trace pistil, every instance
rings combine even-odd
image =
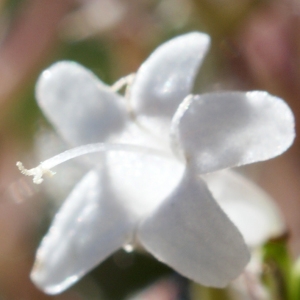
[[[39,184],[43,182],[43,175],[53,176],[56,173],[50,170],[60,164],[72,159],[83,155],[95,153],[100,152],[119,151],[132,152],[136,152],[151,155],[162,156],[170,159],[170,155],[168,153],[158,150],[150,148],[127,144],[119,144],[97,143],[93,144],[89,144],[70,149],[40,163],[37,167],[30,169],[26,169],[21,162],[17,162],[16,165],[21,172],[23,174],[27,176],[33,176],[33,181],[35,184]]]

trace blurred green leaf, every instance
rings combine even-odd
[[[264,270],[263,279],[266,285],[270,292],[272,300],[295,300],[291,296],[291,278],[292,262],[288,252],[285,239],[280,239],[276,240],[273,240],[267,243],[263,248],[263,252]]]

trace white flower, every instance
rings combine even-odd
[[[37,99],[42,110],[60,135],[73,146],[80,146],[41,163],[37,168],[26,170],[19,166],[23,173],[33,175],[36,183],[41,182],[41,176],[59,163],[83,154],[101,152],[101,156],[88,156],[85,164],[91,169],[74,188],[57,214],[48,232],[38,249],[36,263],[31,275],[34,282],[47,293],[54,294],[63,291],[120,247],[130,248],[140,244],[157,258],[192,280],[208,286],[223,287],[240,274],[249,260],[249,253],[240,233],[213,198],[205,183],[198,175],[230,167],[243,165],[272,158],[284,152],[291,144],[294,138],[294,118],[288,106],[280,99],[262,91],[213,93],[201,95],[191,95],[194,80],[199,67],[209,47],[209,38],[206,34],[194,32],[177,37],[157,48],[138,70],[125,98],[117,94],[82,66],[72,62],[60,62],[47,69],[41,76],[37,84]]]

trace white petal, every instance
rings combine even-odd
[[[123,105],[125,100],[110,90],[110,88],[97,79],[95,75],[85,68],[78,64],[73,62],[60,62],[53,65],[42,73],[37,83],[36,90],[36,95],[39,105],[49,120],[63,137],[74,145],[103,141],[112,135],[122,130],[126,116],[126,112]]]
[[[240,92],[212,93],[213,94],[198,95],[191,98],[187,98],[180,106],[174,117],[171,131],[176,144],[177,143],[187,157],[195,159],[200,173],[205,173],[228,167],[243,165],[272,158],[284,152],[292,143],[295,137],[294,126],[294,118],[290,109],[282,99],[271,95],[266,92],[256,91],[244,93]]]
[[[58,293],[66,289],[112,253],[132,239],[132,235],[134,227],[133,222],[123,207],[117,200],[114,195],[109,189],[109,185],[106,178],[95,171],[90,171],[74,189],[55,218],[48,233],[44,238],[38,250],[37,255],[36,262],[32,272],[31,277],[35,284],[47,293],[52,294]]]
[[[130,92],[131,98],[131,103],[136,114],[139,118],[141,115],[141,122],[146,123],[153,118],[156,119],[166,118],[170,121],[177,108],[180,103],[192,90],[197,72],[209,47],[210,39],[208,35],[200,32],[192,32],[172,39],[158,47],[142,65],[139,69],[137,73]]]
[[[184,171],[184,165],[173,157],[160,156],[147,153],[121,152],[112,152],[107,155],[107,167],[111,185],[115,192],[121,197],[123,202],[126,203],[126,207],[140,219],[146,214],[148,214],[158,206],[174,189],[180,181]]]
[[[242,176],[235,172],[227,170],[216,172],[203,176],[203,177],[213,195],[221,207],[232,221],[238,228],[242,234],[248,246],[254,247],[259,246],[271,238],[279,235],[283,233],[285,228],[280,212],[270,197],[261,189],[256,185]]]
[[[170,153],[171,156],[175,156],[171,153],[170,144],[168,139],[163,141],[159,140],[154,136],[150,133],[139,126],[137,123],[133,122],[128,122],[125,128],[119,136],[112,140],[113,143],[124,144],[130,144],[138,146],[150,148]]]
[[[174,268],[176,271],[193,280],[204,285],[218,287],[224,287],[233,279],[237,277],[242,271],[249,259],[249,253],[241,235],[235,227],[213,199],[204,182],[193,173],[188,171],[183,179],[181,183],[171,196],[151,215],[141,224],[138,233],[139,238],[143,246],[158,259]]]

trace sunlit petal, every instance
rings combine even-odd
[[[290,109],[282,99],[271,95],[266,92],[256,91],[244,93],[239,92],[213,93],[188,97],[180,106],[173,119],[173,128],[172,126],[173,139],[179,150],[181,146],[185,156],[196,161],[197,166],[200,173],[204,173],[213,171],[224,168],[248,164],[269,159],[278,155],[285,151],[292,143],[295,137],[294,124],[294,118]]]
[[[165,43],[158,47],[142,65],[139,69],[131,89],[130,100],[134,111],[138,117],[138,120],[152,130],[154,126],[158,126],[155,133],[160,133],[159,125],[155,121],[159,121],[163,118],[167,119],[167,126],[179,104],[192,90],[197,72],[209,47],[210,39],[207,34],[197,32],[193,32],[175,38]],[[154,121],[153,127],[151,122]]]
[[[158,259],[163,262],[169,265],[185,276],[195,281],[204,285],[219,287],[224,287],[233,279],[239,275],[249,260],[249,253],[240,233],[213,199],[204,182],[192,172],[188,170],[185,175],[182,181],[173,193],[163,202],[161,206],[142,223],[139,229],[138,235],[142,245]]]
[[[184,171],[184,165],[174,158],[163,155],[160,156],[147,153],[123,152],[112,152],[107,155],[106,164],[112,188],[122,199],[128,209],[140,218],[152,211],[170,194],[180,181]]]
[[[132,238],[133,226],[133,220],[125,209],[123,205],[119,203],[114,194],[109,187],[109,183],[104,175],[100,175],[99,171],[90,171],[78,184],[67,199],[54,220],[47,235],[44,238],[38,250],[35,265],[31,274],[32,279],[41,289],[50,294],[56,294],[66,289],[94,267],[119,248],[126,244]]]
[[[65,139],[73,145],[77,145],[94,142],[103,141],[122,130],[126,119],[125,100],[112,91],[110,88],[97,79],[95,75],[85,68],[77,63],[64,61],[53,65],[42,73],[37,83],[36,90],[36,95],[39,105],[48,119]]]

